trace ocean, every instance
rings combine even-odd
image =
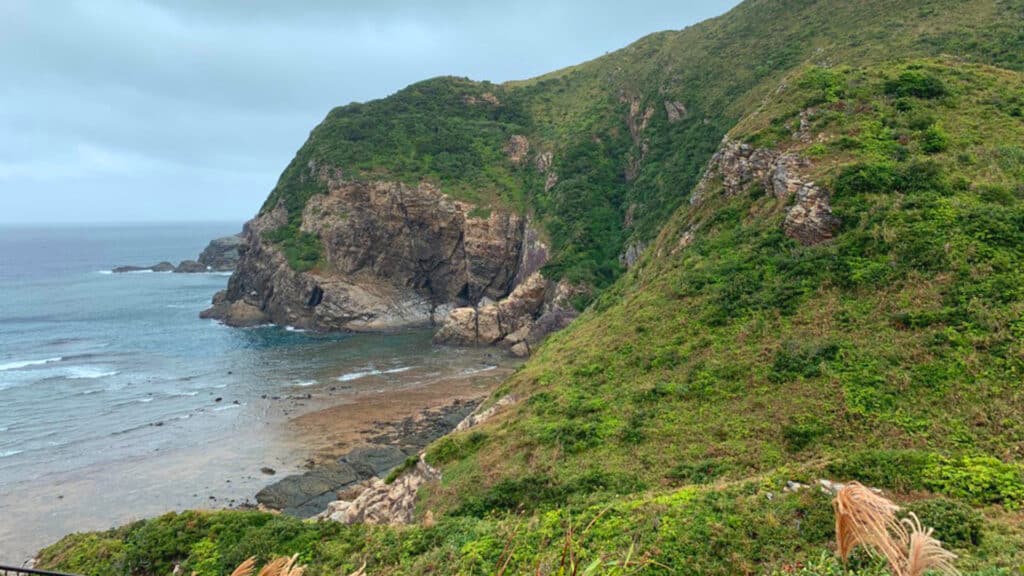
[[[278,326],[238,330],[197,318],[215,292],[226,286],[227,274],[108,273],[116,265],[141,265],[195,258],[210,239],[239,231],[239,223],[173,225],[0,227],[0,562],[20,563],[41,547],[69,532],[108,528],[119,523],[175,509],[234,505],[250,497],[268,481],[259,471],[270,464],[281,473],[298,470],[307,456],[289,440],[286,423],[303,404],[293,402],[283,409],[280,400],[366,391],[396,392],[429,378],[489,369],[487,354],[433,347],[428,329],[381,335],[312,334]]]

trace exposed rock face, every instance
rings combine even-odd
[[[523,217],[494,209],[487,216],[475,216],[473,205],[452,200],[431,184],[413,186],[391,182],[346,182],[336,175],[322,177],[329,192],[309,199],[303,214],[301,230],[317,235],[322,240],[325,266],[303,274],[292,270],[279,248],[264,240],[264,234],[283,225],[288,219],[283,205],[263,213],[246,225],[241,261],[225,292],[204,315],[240,326],[269,322],[319,330],[383,330],[430,323],[440,309],[478,302],[483,298],[499,299],[510,293],[525,261],[533,266],[538,252],[523,240],[536,237]]]
[[[196,261],[192,260],[185,260],[172,270],[176,273],[199,273],[208,271],[207,266]]]
[[[236,267],[241,255],[241,251],[245,244],[245,240],[241,234],[237,234],[212,240],[200,254],[197,261],[207,269],[215,271],[232,271]]]
[[[427,464],[421,453],[416,465],[400,474],[391,484],[377,478],[344,494],[344,498],[329,503],[326,510],[315,517],[322,521],[333,521],[349,524],[359,523],[376,524],[408,524],[414,522],[416,498],[420,487],[424,484],[441,479],[441,472]],[[477,409],[463,419],[455,428],[456,432],[467,430],[486,421],[505,408],[518,402],[519,397],[511,395],[502,398],[485,410]],[[426,517],[430,517],[429,510]]]
[[[483,302],[477,306],[457,308],[451,311],[444,324],[434,337],[436,343],[463,345],[498,345],[521,357],[529,355],[534,347],[550,333],[565,328],[578,314],[571,302],[572,297],[579,293],[579,289],[566,282],[562,282],[554,286],[538,272],[533,274],[522,283],[505,299],[499,302]]]
[[[626,249],[620,257],[620,263],[627,269],[632,268],[640,259],[646,246],[641,242],[637,241],[628,245]]]
[[[839,227],[840,221],[831,212],[828,192],[801,174],[809,165],[809,161],[796,155],[752,146],[726,138],[718,152],[714,155],[701,181],[696,188],[691,199],[691,204],[698,204],[715,189],[716,184],[720,180],[725,194],[730,196],[744,192],[753,184],[759,184],[780,200],[795,195],[795,203],[788,208],[783,227],[786,235],[808,245],[819,243],[832,238]]]
[[[361,523],[383,525],[411,523],[414,518],[416,498],[420,487],[425,483],[440,478],[440,472],[428,465],[421,455],[416,465],[389,484],[379,478],[374,480],[357,494],[353,500],[339,500],[329,503],[326,510],[316,517],[321,520],[328,520],[348,524]]]
[[[683,103],[676,101],[666,101],[664,104],[669,122],[674,123],[685,118],[688,114],[687,108]]]
[[[529,141],[525,136],[519,135],[512,135],[505,148],[505,153],[513,164],[518,166],[523,164],[526,160],[529,150]]]

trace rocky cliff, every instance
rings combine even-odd
[[[183,260],[176,266],[170,262],[165,261],[149,266],[124,265],[115,267],[111,271],[115,273],[142,272],[142,271],[161,272],[190,273],[222,272],[233,271],[238,264],[244,240],[241,234],[213,239],[200,254],[197,260]]]
[[[442,323],[451,309],[506,297],[521,280],[533,274],[546,260],[546,250],[526,218],[506,210],[480,210],[470,203],[454,200],[430,183],[411,185],[389,181],[350,181],[309,168],[323,183],[327,191],[310,199],[302,211],[300,231],[318,239],[324,251],[318,265],[307,271],[296,271],[280,247],[268,239],[268,234],[288,224],[288,212],[283,202],[246,224],[241,260],[225,291],[215,296],[213,307],[203,313],[204,317],[217,318],[232,326],[250,326],[268,322],[318,330],[373,331]]]

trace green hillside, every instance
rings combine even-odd
[[[518,401],[478,428],[442,438],[426,454],[444,478],[420,494],[419,513],[430,512],[437,524],[397,528],[308,524],[263,514],[231,512],[171,515],[106,533],[70,537],[44,552],[44,565],[95,573],[167,574],[176,560],[204,576],[222,573],[249,555],[301,553],[312,574],[335,574],[368,563],[367,574],[735,574],[843,574],[834,551],[830,498],[816,488],[787,492],[787,481],[856,480],[881,488],[915,512],[961,557],[958,565],[966,575],[1017,574],[1024,566],[1024,142],[1024,2],[818,1],[749,0],[727,15],[683,31],[656,34],[607,57],[534,80],[499,87],[441,79],[413,86],[388,100],[333,111],[300,154],[366,174],[381,170],[401,178],[435,178],[454,194],[530,209],[541,217],[557,251],[551,271],[609,285],[576,322],[554,336],[491,399],[513,395]],[[834,220],[824,241],[804,242],[787,227],[796,196],[779,195],[756,178],[731,182],[713,173],[697,185],[726,133],[730,141],[795,159],[800,178],[826,192]],[[417,105],[395,112],[398,101],[446,97],[444,125],[473,132],[464,171],[448,172],[403,119],[419,115]],[[370,111],[403,127],[402,158],[388,157],[381,133],[364,137],[380,148],[355,152],[352,139],[318,139]],[[532,150],[553,150],[560,183],[545,194],[540,173],[508,164],[499,149],[516,133],[529,135]],[[622,275],[614,258],[633,238],[650,242],[641,263]],[[637,144],[630,129],[630,100],[657,108]],[[462,94],[487,92],[501,103],[466,111]],[[881,564],[859,555],[848,573],[885,574]],[[275,194],[295,203],[302,195],[286,172]],[[670,124],[663,103],[684,102],[686,118]],[[646,142],[647,152],[631,179],[625,173]]]
[[[438,78],[416,84],[382,100],[336,108],[313,132],[283,174],[263,208],[270,209],[283,199],[292,223],[273,238],[291,251],[293,266],[300,269],[317,259],[316,243],[298,233],[301,210],[309,196],[323,191],[323,184],[310,173],[338,169],[348,179],[432,180],[453,196],[488,206],[502,206],[538,215],[555,251],[547,272],[554,280],[564,276],[604,288],[622,272],[617,257],[631,241],[649,242],[693,186],[722,136],[794,67],[809,62],[827,64],[884,60],[894,55],[953,55],[1010,68],[1022,67],[1021,1],[977,1],[861,0],[856,2],[759,0],[746,2],[724,16],[681,31],[654,34],[608,56],[530,81],[496,85],[455,78]],[[545,192],[545,178],[530,161],[514,166],[503,150],[513,134],[527,136],[532,158],[537,152],[552,152],[558,184]],[[678,121],[670,123],[665,104],[678,102],[686,108]]]

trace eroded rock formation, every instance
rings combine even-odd
[[[752,184],[757,184],[780,200],[793,196],[795,201],[787,210],[783,226],[786,235],[806,245],[817,244],[833,237],[841,222],[832,214],[828,192],[803,174],[810,165],[808,160],[797,155],[753,146],[726,138],[718,152],[714,155],[701,181],[696,188],[691,199],[691,204],[698,204],[717,188],[719,181],[727,197],[745,192]]]
[[[524,281],[506,298],[498,302],[484,301],[473,307],[458,307],[449,313],[443,325],[434,336],[434,341],[438,343],[461,345],[498,345],[521,357],[528,356],[534,347],[552,332],[565,328],[578,314],[571,301],[582,289],[563,281],[554,286],[537,271]]]
[[[324,178],[328,192],[309,199],[302,215],[301,230],[320,239],[323,251],[322,264],[309,272],[294,271],[279,246],[268,241],[266,235],[287,223],[288,216],[283,204],[261,214],[246,225],[240,263],[225,292],[218,294],[204,316],[237,326],[249,326],[268,322],[318,330],[376,331],[442,322],[452,308],[476,304],[483,299],[500,300],[547,260],[547,251],[525,217],[495,209],[484,213],[468,203],[453,200],[428,182],[414,186],[393,182],[350,182],[333,175]]]

